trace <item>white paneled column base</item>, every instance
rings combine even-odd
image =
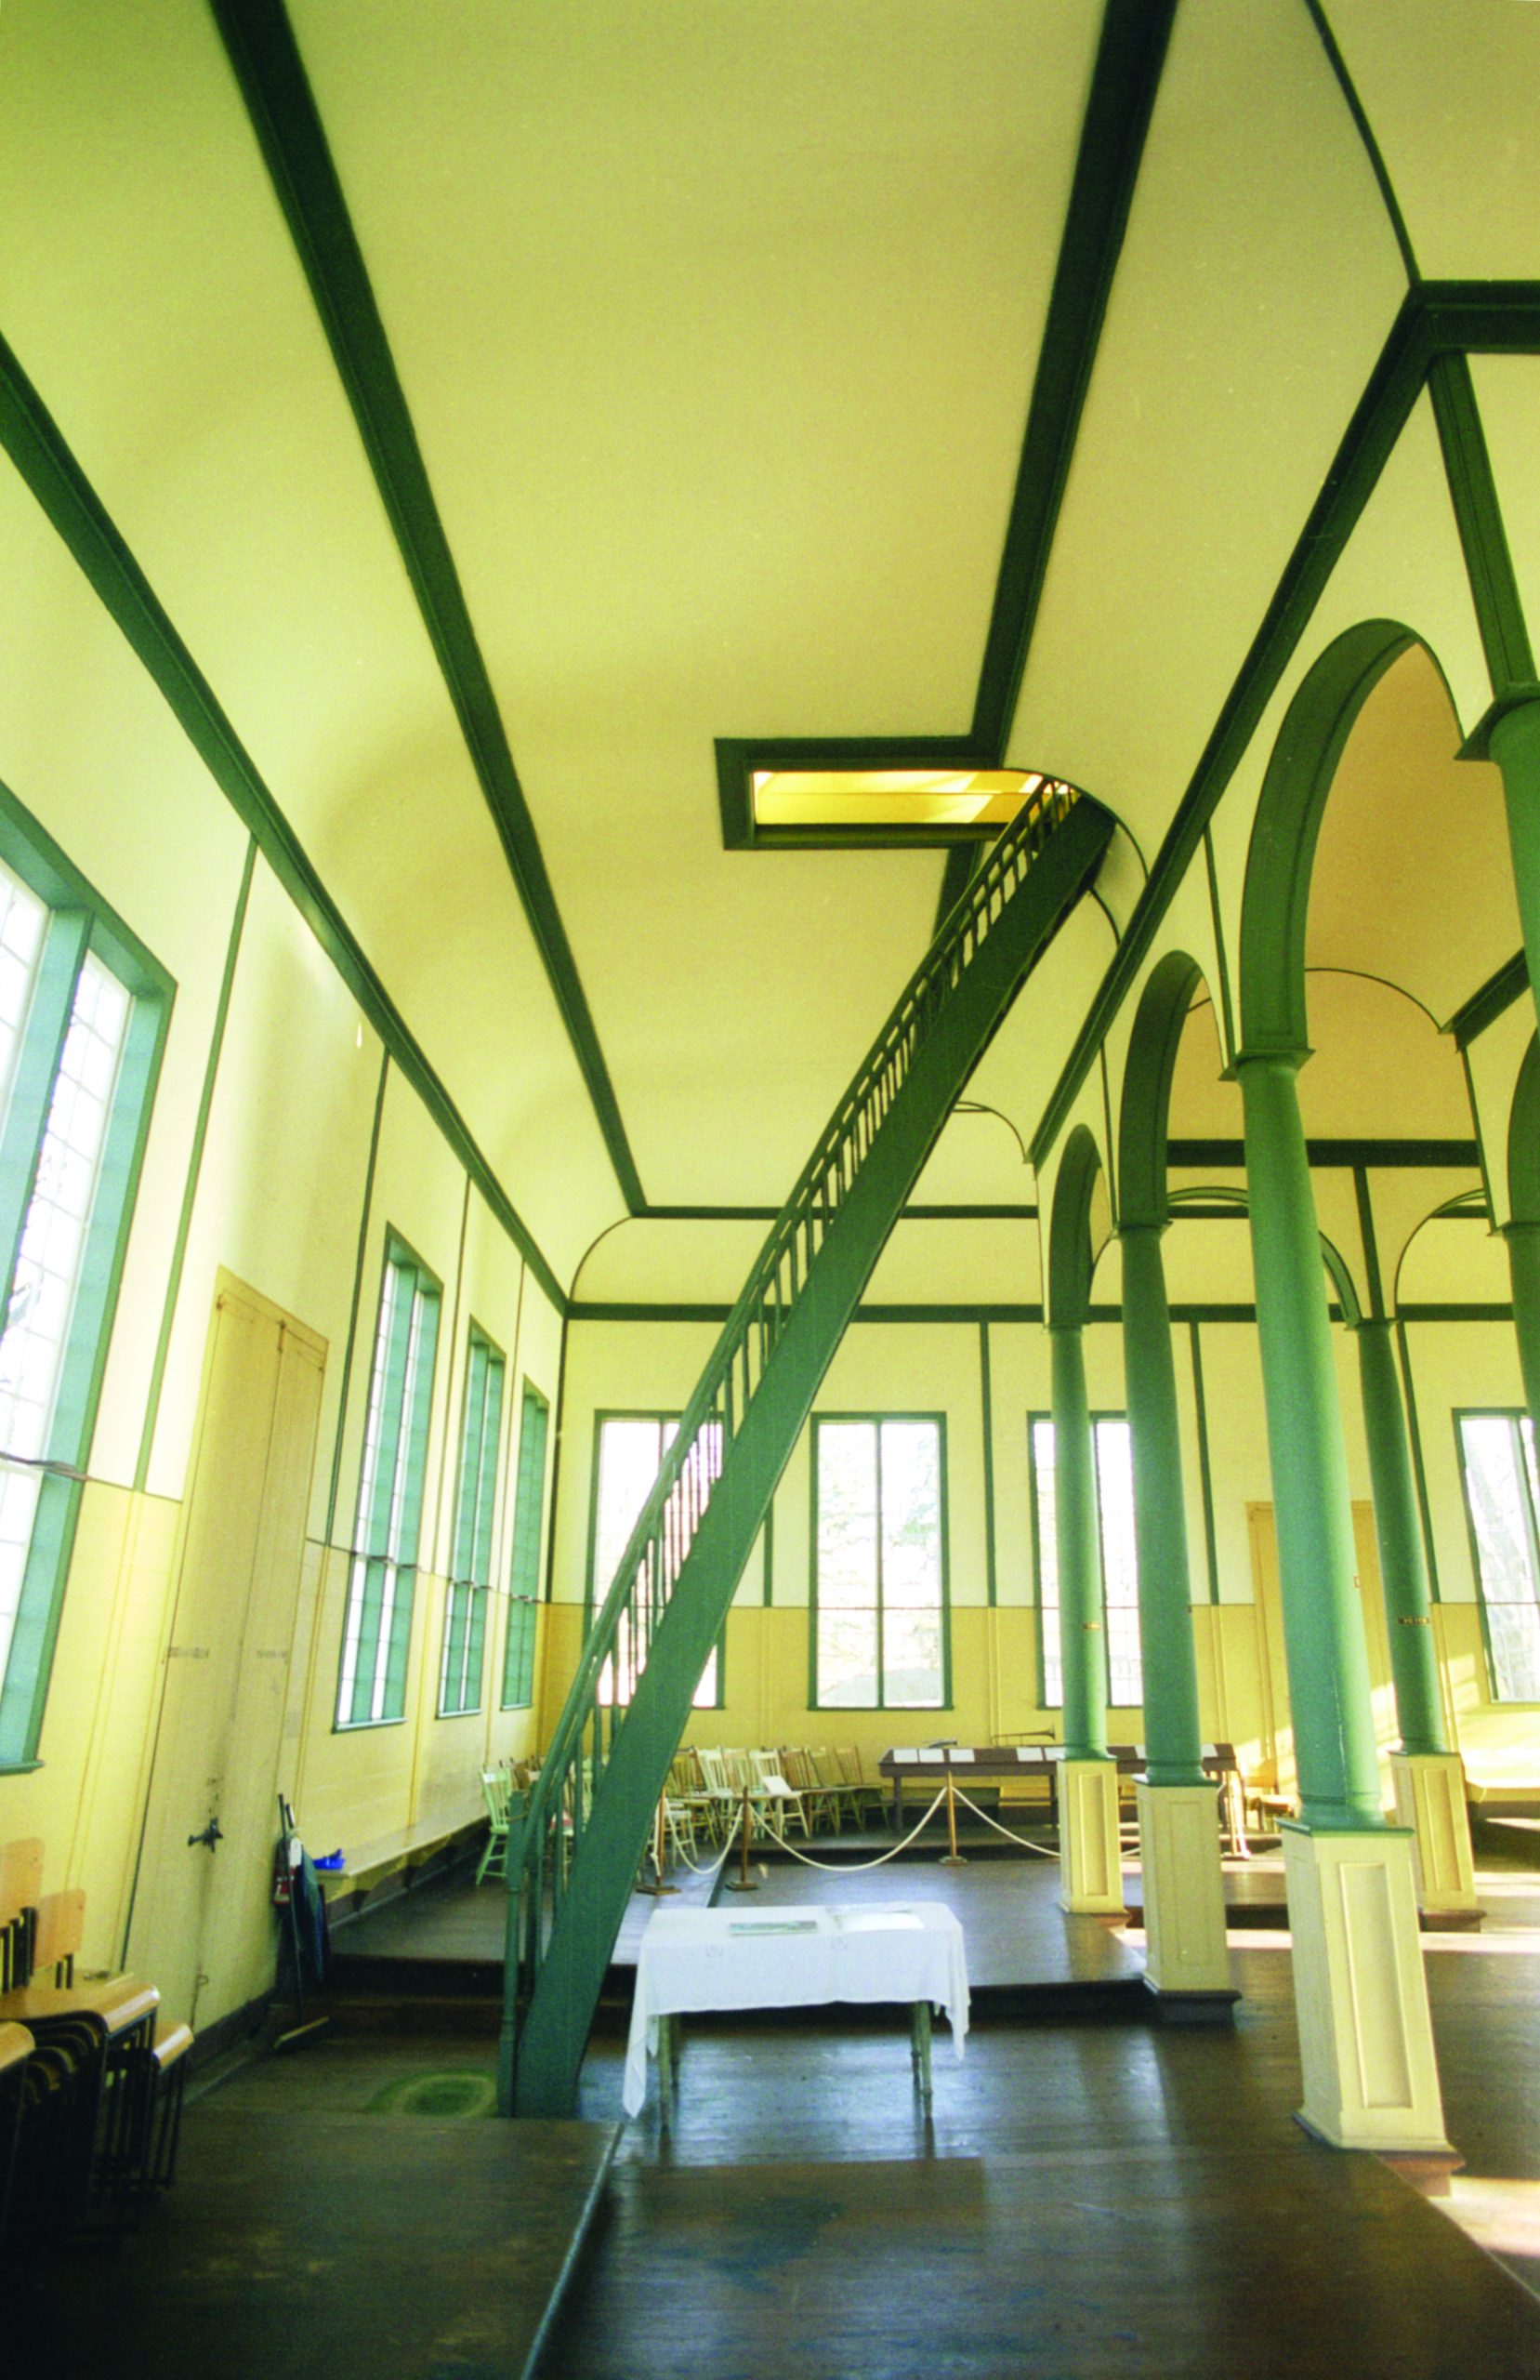
[[[1310,1833],[1296,1822],[1284,1824],[1283,1839],[1304,2094],[1300,2121],[1331,2145],[1387,2151],[1447,2152],[1415,1903],[1411,1833],[1399,1830]]]
[[[1059,1768],[1059,1805],[1061,1877],[1060,1901],[1066,1911],[1096,1914],[1121,1913],[1125,1908],[1118,1816],[1118,1770],[1111,1760],[1065,1760]]]
[[[1217,1796],[1213,1785],[1152,1785],[1141,1780],[1137,1789],[1146,1927],[1146,1983],[1158,1994],[1233,1995],[1227,1942]]]
[[[1410,1754],[1394,1752],[1390,1758],[1397,1820],[1413,1832],[1415,1875],[1419,1908],[1431,1914],[1474,1912],[1478,1908],[1462,1760],[1455,1754]]]

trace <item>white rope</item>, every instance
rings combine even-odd
[[[911,1831],[875,1859],[860,1862],[823,1862],[796,1850],[783,1835],[770,1835],[776,1846],[805,1865],[831,1873],[843,1874],[866,1871],[879,1867],[893,1858],[918,1836],[945,1796],[944,1785]]]
[[[954,1789],[956,1800],[969,1809],[978,1818],[1007,1840],[1037,1855],[1057,1862],[1060,1856],[1058,1851],[1034,1843],[1000,1824],[981,1807],[973,1803],[960,1789]]]

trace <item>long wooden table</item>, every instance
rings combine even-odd
[[[904,1785],[915,1782],[934,1791],[951,1773],[959,1791],[967,1792],[970,1780],[997,1787],[1008,1781],[1036,1778],[1044,1780],[1049,1823],[1058,1824],[1058,1766],[1066,1755],[1062,1743],[1039,1742],[1015,1745],[891,1747],[879,1757],[878,1774],[890,1784],[894,1830],[901,1832]],[[1244,1826],[1244,1780],[1232,1743],[1210,1743],[1203,1746],[1203,1769],[1215,1782],[1219,1798],[1222,1831],[1229,1835],[1233,1857],[1251,1857]],[[1139,1775],[1147,1765],[1146,1748],[1140,1745],[1112,1745],[1107,1750],[1121,1777]]]

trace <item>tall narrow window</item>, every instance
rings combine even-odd
[[[592,1526],[589,1596],[589,1620],[608,1593],[631,1535],[678,1429],[677,1415],[605,1415],[599,1416]],[[600,1702],[627,1702],[640,1665],[640,1647],[634,1646],[628,1621],[623,1619],[613,1655],[604,1665],[598,1692]],[[692,1700],[697,1708],[721,1707],[724,1666],[720,1641],[709,1657]],[[714,1478],[720,1466],[719,1435],[713,1429],[702,1438],[706,1474]]]
[[[339,1684],[336,1724],[340,1727],[400,1720],[404,1716],[406,1672],[418,1553],[426,1457],[440,1306],[439,1286],[394,1236],[388,1239],[371,1379]]]
[[[939,1417],[814,1420],[813,1448],[816,1541],[813,1702],[824,1708],[941,1708],[949,1699],[949,1647],[944,1543],[942,1423]]]
[[[529,1708],[533,1701],[541,1537],[549,1409],[547,1401],[533,1384],[526,1381],[522,1397],[509,1587],[509,1606],[503,1673],[502,1708]]]
[[[1142,1701],[1130,1429],[1124,1417],[1100,1414],[1092,1422],[1104,1598],[1110,1705],[1133,1708]],[[1043,1708],[1061,1708],[1063,1690],[1054,1478],[1054,1425],[1050,1417],[1033,1416],[1030,1427]]]
[[[1514,1411],[1464,1412],[1456,1415],[1466,1502],[1488,1651],[1493,1694],[1495,1699],[1540,1703],[1540,1488],[1533,1425],[1527,1413]]]
[[[32,854],[38,883],[0,864],[0,1767],[28,1765],[35,1755],[113,1302],[167,1006],[168,983],[106,913],[94,908],[52,847]],[[17,840],[9,797],[0,806],[0,840]]]
[[[473,1323],[469,1329],[455,1518],[441,1673],[440,1716],[463,1714],[480,1709],[483,1677],[487,1602],[491,1578],[491,1548],[503,1405],[505,1358]]]

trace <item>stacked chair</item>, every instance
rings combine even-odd
[[[0,2244],[35,2250],[99,2220],[121,2225],[145,2197],[173,2181],[191,2030],[160,2016],[158,1990],[128,1976],[76,1982],[75,1965],[83,1936],[86,1902],[81,1890],[42,1893],[43,1845],[32,1838],[0,1846]]]

